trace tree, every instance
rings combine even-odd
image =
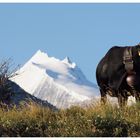
[[[13,68],[12,59],[9,58],[9,59],[1,61],[0,64],[0,102],[8,104],[10,102],[10,98],[13,92],[11,87],[11,83],[9,79],[16,75],[15,71],[16,71],[17,68]]]

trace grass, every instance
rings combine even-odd
[[[21,105],[20,107],[14,107],[11,109],[7,109],[2,107],[0,110],[0,136],[5,137],[140,137],[140,104],[133,105],[125,108],[121,109],[117,107],[113,107],[110,105],[102,106],[98,105],[84,109],[76,106],[74,106],[68,109],[56,111],[53,111],[47,108],[42,107],[31,102],[28,106]]]

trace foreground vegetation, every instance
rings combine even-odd
[[[25,137],[39,136],[44,137],[105,137],[103,136],[110,137],[128,137],[132,136],[139,137],[140,135],[140,105],[135,105],[122,109],[108,105],[109,106],[102,106],[98,105],[85,109],[78,107],[71,107],[70,109],[55,111],[31,103],[30,105],[26,106],[22,105],[19,107],[13,107],[11,110],[3,106],[0,110],[0,136],[8,136],[12,137],[16,136]]]
[[[11,87],[11,82],[10,84],[9,79],[15,75],[14,72],[16,70],[11,70],[11,64],[9,60],[4,61],[0,62],[0,120],[0,137],[16,137],[14,136],[22,137],[104,137],[102,136],[111,137],[128,137],[132,136],[139,137],[140,135],[140,104],[135,105],[121,109],[117,107],[112,107],[111,105],[101,106],[98,104],[95,106],[84,109],[79,107],[71,107],[70,109],[54,111],[44,107],[37,105],[33,103],[25,104],[19,106],[7,107],[10,103],[11,99],[11,95],[14,94]],[[6,103],[8,105],[2,105]]]

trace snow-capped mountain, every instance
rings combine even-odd
[[[14,82],[18,85],[28,93],[44,101],[46,101],[55,106],[58,108],[67,108],[73,105],[79,104],[83,102],[87,102],[91,100],[91,99],[95,99],[99,98],[99,93],[98,88],[94,84],[87,80],[85,76],[75,63],[71,62],[71,61],[67,56],[64,60],[60,60],[53,57],[49,57],[46,53],[40,51],[40,50],[35,53],[35,54],[24,66],[17,71],[17,75],[11,79]]]

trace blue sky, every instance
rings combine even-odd
[[[57,58],[62,59],[66,56],[70,57],[72,61],[76,62],[88,79],[93,82],[96,83],[95,73],[97,64],[100,60],[105,54],[109,48],[116,45],[121,46],[130,45],[134,45],[140,42],[140,4],[101,4],[94,4],[96,3],[88,4],[54,4],[56,3],[50,4],[0,4],[0,59],[10,58],[9,57],[13,58],[14,63],[23,65],[38,49],[48,53],[49,55]]]

